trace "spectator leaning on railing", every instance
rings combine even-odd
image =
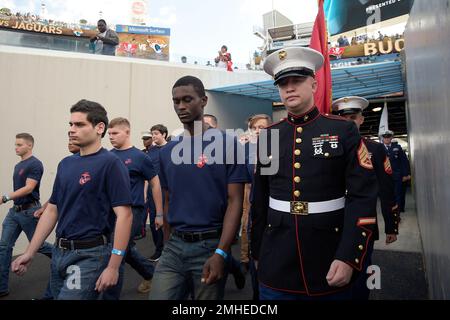
[[[94,54],[111,55],[115,56],[115,48],[119,43],[119,39],[117,33],[111,29],[108,28],[104,19],[100,19],[97,24],[98,29],[99,33],[89,41],[94,44]]]

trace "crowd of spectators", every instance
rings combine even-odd
[[[346,36],[340,36],[335,43],[332,43],[331,47],[336,47],[341,48],[346,47],[352,45],[358,45],[371,42],[378,41],[383,41],[387,39],[397,40],[403,37],[403,34],[388,35],[384,34],[379,31],[378,30],[378,34],[370,36],[367,34],[356,35],[349,40]]]
[[[1,15],[6,16],[10,18],[13,18],[22,22],[31,23],[36,23],[51,26],[66,28],[73,29],[94,30],[98,27],[96,25],[92,25],[85,23],[70,23],[44,18],[39,15],[30,13],[31,12],[24,13],[18,12],[14,13],[10,13],[5,10],[1,12]]]

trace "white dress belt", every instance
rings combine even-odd
[[[287,201],[277,200],[271,197],[269,199],[269,207],[275,210],[288,213],[302,215],[314,214],[330,212],[344,208],[345,204],[345,197],[340,198],[326,201],[315,202],[297,201]]]

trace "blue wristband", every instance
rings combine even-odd
[[[111,252],[111,253],[119,256],[123,256],[125,255],[125,251],[120,250],[113,248]]]
[[[227,260],[228,256],[228,254],[224,251],[221,249],[217,248],[215,251],[215,253],[221,256],[226,260]]]

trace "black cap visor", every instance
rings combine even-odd
[[[355,114],[362,112],[362,110],[358,108],[351,108],[349,109],[345,109],[337,111],[336,113],[341,116]]]
[[[288,77],[309,77],[309,76],[314,78],[315,74],[314,71],[311,70],[307,68],[289,68],[284,70],[283,70],[278,73],[274,76],[274,85],[278,85],[280,81],[280,80],[284,79]]]

